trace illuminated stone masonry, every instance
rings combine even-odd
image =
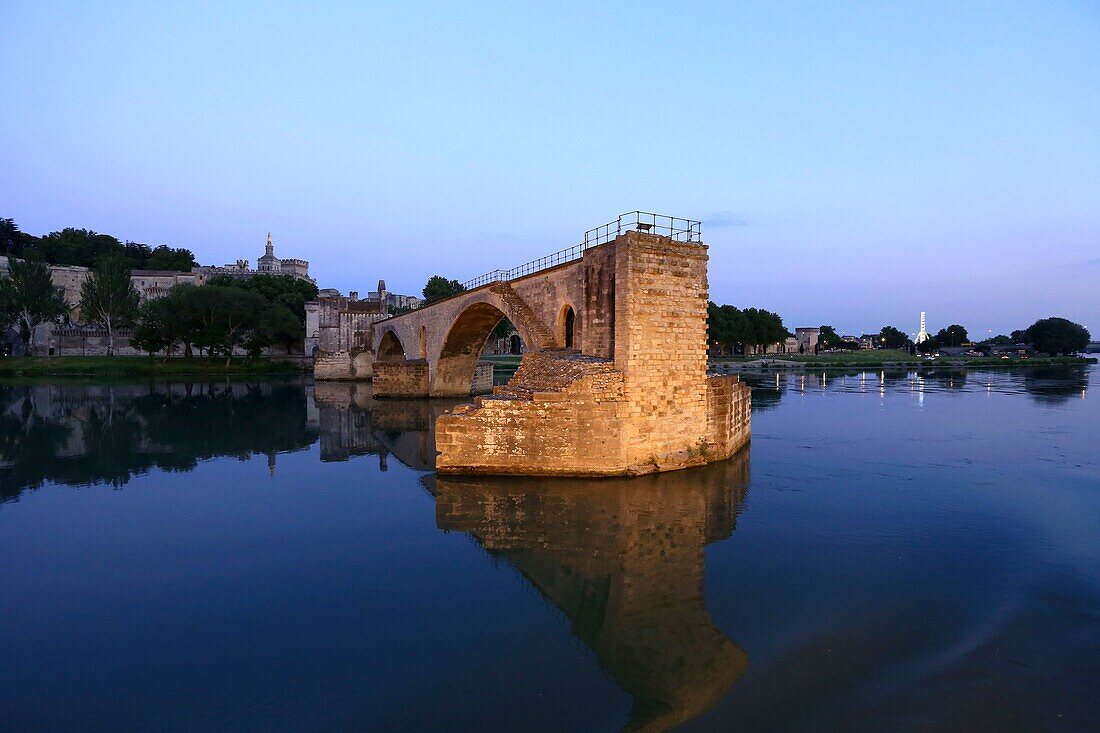
[[[626,231],[608,242],[588,248],[575,260],[505,282],[493,282],[438,303],[374,324],[376,352],[374,395],[469,396],[478,357],[490,332],[503,316],[511,320],[529,348],[510,383],[439,418],[436,425],[437,469],[440,474],[490,474],[588,476],[641,474],[679,469],[727,459],[750,440],[750,390],[734,376],[706,376],[707,246],[640,231]]]

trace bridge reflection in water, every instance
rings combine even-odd
[[[569,617],[573,634],[594,651],[599,664],[634,701],[626,731],[662,731],[701,715],[721,700],[745,672],[749,661],[745,652],[715,626],[706,607],[703,590],[705,544],[730,538],[749,485],[749,452],[746,448],[729,460],[689,470],[631,478],[577,479],[526,477],[445,477],[426,473],[421,482],[436,499],[436,524],[441,530],[467,532],[491,555],[505,559],[552,605]],[[413,469],[431,471],[434,454],[434,416],[451,406],[438,400],[374,399],[359,385],[331,384],[317,390],[323,457],[359,453],[391,454]]]
[[[552,604],[570,618],[572,633],[594,651],[600,665],[634,701],[626,731],[663,731],[703,714],[721,700],[747,669],[747,654],[714,625],[704,601],[704,545],[730,537],[748,486],[749,460],[747,448],[729,461],[686,471],[627,479],[488,479],[425,477],[436,496],[436,517],[439,528],[470,533],[490,554],[505,558]]]

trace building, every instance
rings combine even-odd
[[[389,317],[388,311],[382,301],[360,300],[357,291],[351,291],[345,298],[335,289],[326,289],[319,292],[319,299],[305,304],[306,320],[305,353],[309,355],[347,353],[370,348],[369,338],[371,325],[375,322]]]
[[[783,340],[767,346],[764,351],[765,354],[796,354],[800,353],[800,344],[796,336],[789,336]]]
[[[204,277],[193,270],[189,272],[153,270],[132,270],[131,281],[138,293],[142,302],[162,296],[175,285],[184,284],[198,285],[203,283]],[[62,290],[64,299],[70,310],[67,320],[81,324],[82,318],[79,307],[83,282],[91,275],[91,269],[79,266],[57,265],[50,265],[51,279],[54,286]],[[8,258],[0,255],[0,277],[7,277],[9,270]]]
[[[227,275],[240,278],[252,277],[259,274],[266,275],[288,275],[293,277],[315,282],[308,274],[309,261],[293,258],[281,259],[275,256],[271,232],[269,232],[266,239],[265,252],[257,261],[257,267],[254,271],[248,267],[250,261],[239,259],[234,263],[221,266],[201,266],[193,268],[192,272],[198,273],[204,279],[218,275]]]
[[[800,348],[800,353],[811,354],[816,353],[820,336],[820,327],[799,327],[795,329],[795,337],[799,344]]]
[[[418,308],[423,304],[423,299],[416,296],[404,295],[388,292],[384,280],[378,280],[378,291],[368,292],[367,300],[374,302],[384,302],[388,310],[390,309],[403,310],[410,310]]]

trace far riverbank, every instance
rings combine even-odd
[[[710,357],[709,366],[724,371],[771,369],[813,369],[842,367],[847,368],[917,368],[924,369],[972,367],[992,368],[1066,365],[1070,366],[1096,364],[1097,358],[1076,356],[1060,357],[1048,357],[1036,356],[1021,358],[942,356],[931,360],[913,355],[903,350],[862,350],[850,352],[836,352],[817,354],[787,354],[757,355],[745,357]]]
[[[109,378],[143,376],[206,376],[211,377],[296,374],[312,370],[305,360],[272,359],[266,358],[253,359],[235,358],[227,365],[224,359],[190,358],[152,359],[140,356],[75,357],[9,357],[0,359],[0,378],[23,377],[47,377],[52,376]]]

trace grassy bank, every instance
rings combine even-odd
[[[741,357],[714,357],[711,361],[715,363],[723,363],[736,364],[758,362],[765,359],[768,363],[779,362],[830,365],[865,365],[886,363],[915,364],[923,362],[920,357],[911,355],[905,350],[865,350],[817,354],[772,354],[765,356],[760,355]]]
[[[174,358],[167,361],[137,356],[107,357],[11,357],[0,359],[0,377],[76,376],[106,377],[104,378],[143,376],[207,376],[216,377],[242,375],[293,374],[302,373],[303,367],[293,362],[277,359],[235,359],[227,366],[224,359],[210,360],[203,358]]]

